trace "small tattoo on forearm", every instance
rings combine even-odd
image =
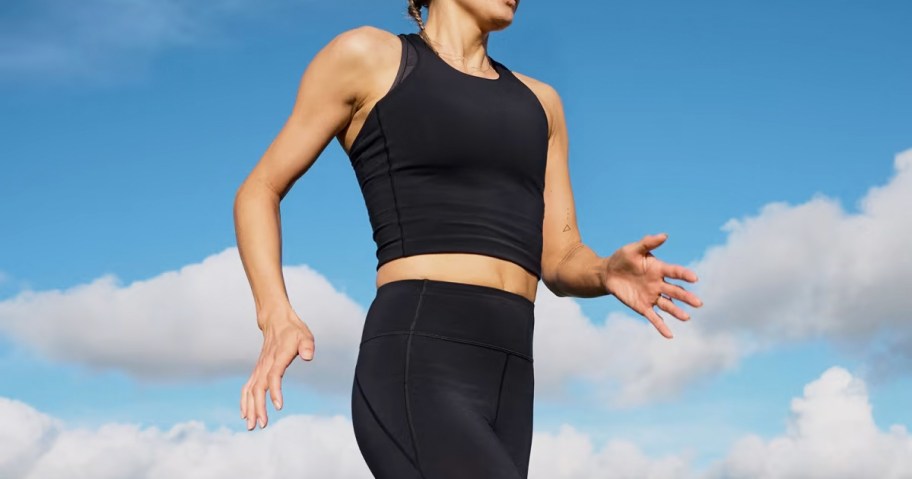
[[[569,207],[566,211],[566,222],[565,226],[562,231],[562,232],[566,232],[571,230],[571,227],[569,226],[570,216],[570,211]]]

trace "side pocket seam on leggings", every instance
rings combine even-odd
[[[364,392],[356,372],[355,377],[355,386],[362,400],[373,418],[392,443],[401,451],[408,462],[417,468],[416,464],[405,450],[404,446],[400,444],[400,443],[387,428],[380,419]]]
[[[420,461],[419,450],[413,423],[409,399],[409,390],[408,383],[411,345],[415,326],[421,309],[422,302],[427,284],[427,280],[423,280],[412,322],[409,331],[409,335],[407,341],[404,380],[404,393],[406,412],[412,444],[414,449],[416,466],[419,472],[419,476],[423,479],[424,477],[423,471],[420,465]]]
[[[502,394],[505,376],[509,361],[510,357],[510,354],[504,353],[505,358],[500,381],[500,384],[498,388],[498,394],[494,412],[494,416],[491,424],[492,428],[495,428],[499,414],[500,405]]]

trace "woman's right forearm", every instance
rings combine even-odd
[[[282,249],[280,208],[281,196],[266,184],[250,176],[241,186],[236,193],[234,205],[234,215],[237,244],[242,263],[253,293],[256,309],[257,322],[260,329],[264,329],[265,324],[274,313],[290,308],[289,301],[282,271]]]

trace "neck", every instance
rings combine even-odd
[[[439,54],[453,58],[461,58],[467,65],[484,65],[487,54],[487,48],[488,32],[482,31],[473,20],[453,2],[431,2],[428,12],[424,30],[424,35]]]

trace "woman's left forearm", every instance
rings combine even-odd
[[[606,277],[607,272],[606,263],[607,258],[600,256],[583,243],[579,243],[570,249],[555,267],[552,277],[546,286],[558,296],[568,296],[586,298],[598,297],[610,294],[606,287]]]

